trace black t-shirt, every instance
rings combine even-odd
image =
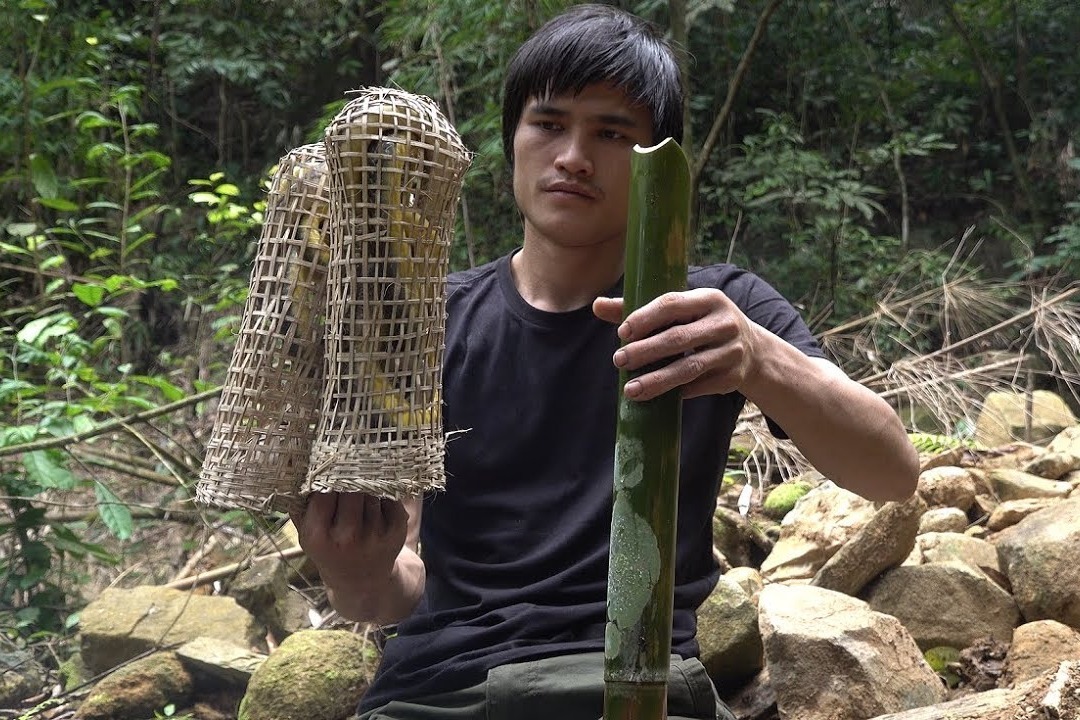
[[[421,552],[426,568],[426,586],[420,605],[387,642],[380,668],[360,707],[365,711],[398,699],[424,697],[481,683],[490,668],[508,663],[603,649],[613,477],[618,375],[611,358],[619,343],[614,326],[596,318],[589,307],[565,313],[547,313],[525,303],[513,284],[508,256],[490,264],[450,276],[447,291],[448,316],[444,370],[444,430],[453,434],[446,447],[446,490],[425,498],[421,527]],[[713,589],[720,572],[713,556],[712,519],[732,432],[745,399],[737,393],[684,400],[674,600],[672,651],[687,658],[697,654],[695,611]],[[720,288],[753,320],[812,356],[823,356],[811,334],[792,306],[760,278],[729,265],[690,269],[689,286]],[[608,294],[621,296],[620,286]]]

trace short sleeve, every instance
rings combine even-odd
[[[826,358],[825,354],[800,314],[788,300],[767,282],[751,272],[726,264],[720,264],[699,268],[691,268],[689,276],[689,288],[712,287],[722,291],[752,320],[798,349],[809,357]],[[775,437],[786,439],[788,435],[770,418],[766,417],[768,427]]]

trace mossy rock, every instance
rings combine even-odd
[[[961,680],[961,678],[956,669],[961,658],[961,654],[959,650],[953,647],[945,646],[937,646],[927,650],[923,655],[930,666],[943,680],[949,688],[956,688]]]
[[[369,684],[378,660],[376,652],[357,634],[340,630],[304,630],[289,636],[253,674],[239,709],[238,720],[339,720],[351,716]]]
[[[805,481],[794,481],[781,484],[769,492],[763,504],[763,511],[769,517],[780,520],[794,508],[795,504],[815,487],[810,483]]]
[[[63,687],[65,691],[70,691],[80,686],[88,679],[89,675],[83,662],[80,653],[76,651],[64,661],[60,662],[58,669],[58,673]]]
[[[194,687],[194,680],[173,652],[159,652],[128,664],[105,678],[96,685],[77,712],[77,720],[111,720],[155,717],[154,713],[168,705],[184,706],[191,697]]]

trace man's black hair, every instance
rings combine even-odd
[[[513,139],[526,102],[532,97],[545,98],[569,93],[576,94],[593,84],[609,83],[624,91],[632,102],[648,109],[652,118],[654,141],[671,137],[681,143],[682,131],[682,89],[676,56],[656,27],[642,19],[614,7],[596,4],[584,4],[572,8],[546,23],[518,49],[508,66],[504,87],[502,130],[504,154],[513,165]]]

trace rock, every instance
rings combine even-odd
[[[973,505],[977,489],[976,479],[968,469],[952,466],[944,466],[927,470],[921,473],[918,480],[917,492],[930,508],[947,507],[957,508],[966,513]]]
[[[974,538],[983,539],[987,538],[990,533],[985,526],[979,525],[974,525],[967,528],[964,532],[964,534]]]
[[[1072,720],[1080,714],[1051,714],[1047,711],[1048,689],[1054,681],[1053,676],[1029,681],[1013,689],[998,689],[966,695],[942,704],[876,717],[869,720]],[[1071,687],[1071,683],[1080,682],[1080,671],[1074,675],[1068,675],[1062,687]],[[1065,713],[1073,712],[1066,708]]]
[[[1080,425],[1074,425],[1061,431],[1058,435],[1054,437],[1046,447],[1047,451],[1055,453],[1065,453],[1080,457]]]
[[[305,585],[318,584],[320,580],[317,568],[311,559],[302,554],[298,558],[293,558],[287,562],[288,574],[287,579],[290,584]],[[259,548],[259,554],[269,554],[291,548],[299,547],[299,537],[293,521],[289,520],[284,523],[282,527]]]
[[[1069,452],[1048,452],[1025,464],[1021,469],[1024,472],[1052,480],[1060,480],[1067,474],[1080,468],[1080,457]]]
[[[919,565],[905,565],[889,571],[867,591],[865,599],[873,610],[895,616],[904,626],[922,650],[937,646],[965,648],[986,635],[1007,643],[1011,639],[1013,630],[1020,621],[1020,612],[1012,597],[986,574],[956,560]]]
[[[230,642],[214,638],[200,637],[183,645],[176,650],[176,655],[193,675],[206,677],[225,684],[246,686],[255,670],[266,660],[267,655],[254,652]]]
[[[996,447],[1014,440],[1023,440],[1029,442],[1038,442],[1052,438],[1066,428],[1076,424],[1077,420],[1068,406],[1060,396],[1048,390],[1036,390],[1030,394],[1018,392],[992,392],[987,395],[976,421],[975,440],[986,447]],[[1029,426],[1031,435],[1027,436]],[[1028,411],[1031,415],[1029,424]]]
[[[82,660],[81,654],[77,649],[64,660],[60,662],[57,671],[62,686],[65,691],[70,691],[84,684],[89,678],[89,674]]]
[[[968,448],[962,446],[953,448],[934,454],[919,453],[919,466],[921,472],[940,467],[951,466],[955,466],[962,462],[965,457],[968,453]]]
[[[996,546],[988,541],[957,533],[939,533],[933,532],[919,535],[914,549],[903,565],[916,565],[954,561],[959,561],[976,570],[983,571],[988,569],[1000,574],[1000,568]]]
[[[1046,450],[1039,446],[1021,442],[1016,442],[975,453],[973,463],[970,469],[981,472],[1002,468],[1016,469],[1044,454]],[[975,474],[977,480],[979,475]]]
[[[930,532],[941,533],[963,533],[968,525],[968,518],[964,511],[954,507],[941,507],[930,509],[919,518],[918,534]]]
[[[279,631],[282,633],[281,637],[285,637],[301,630],[312,629],[311,610],[316,607],[305,594],[294,589],[290,588],[284,597],[279,599],[277,605],[277,616],[280,623]]]
[[[756,568],[741,566],[733,568],[724,574],[727,579],[738,584],[751,599],[756,607],[758,595],[764,586],[764,581]]]
[[[261,623],[280,641],[286,636],[281,625],[277,607],[278,601],[288,593],[287,575],[288,571],[285,561],[277,556],[264,556],[255,560],[247,567],[239,571],[226,588],[228,595],[249,612]]]
[[[1077,550],[1080,545],[1080,498],[1066,500],[1031,515],[993,537],[1003,564],[1003,569],[1012,584],[1014,596],[1026,621],[1053,619],[1075,628],[1080,628],[1080,602],[1077,590],[1080,586],[1080,567]]]
[[[296,573],[289,561],[277,555],[269,555],[260,558],[239,573],[229,586],[227,594],[254,615],[257,620],[268,628],[278,643],[294,632],[312,627],[307,614],[311,606],[303,596],[289,588],[289,581]]]
[[[1060,479],[1060,481],[1069,483],[1075,487],[1080,485],[1080,470],[1075,470],[1068,473]]]
[[[816,586],[856,596],[870,581],[889,568],[900,564],[910,553],[915,543],[919,520],[927,507],[919,495],[915,494],[906,501],[887,503],[837,552],[827,561],[815,575],[811,583]]]
[[[777,718],[776,695],[775,690],[771,682],[768,670],[766,667],[742,687],[732,694],[721,696],[731,713],[739,720],[771,720]]]
[[[155,717],[155,713],[171,703],[182,708],[190,700],[194,686],[193,679],[173,652],[159,652],[140,659],[122,667],[98,682],[77,711],[76,716],[79,720],[126,720]]]
[[[977,692],[983,692],[999,687],[1005,671],[1005,664],[1008,648],[1008,644],[990,637],[980,639],[961,651],[958,672],[967,689]]]
[[[1049,480],[1020,471],[1001,468],[990,471],[987,475],[987,479],[1000,501],[1004,501],[1031,498],[1065,498],[1073,487],[1068,483]]]
[[[862,601],[834,591],[808,586],[767,585],[761,594],[759,617],[768,669],[776,692],[780,717],[801,720],[847,720],[931,705],[944,700],[945,690],[940,680],[925,661],[911,637],[895,618],[871,611]]]
[[[781,582],[811,579],[823,565],[869,521],[876,511],[872,503],[856,494],[828,483],[816,488],[801,499],[783,521],[779,540],[761,566],[761,573],[766,582]]]
[[[700,659],[713,680],[722,691],[736,686],[760,671],[764,665],[763,648],[758,626],[758,611],[751,598],[740,585],[725,576],[721,576],[716,587],[697,612],[698,629],[697,636],[700,649]]]
[[[368,687],[377,662],[377,652],[361,636],[347,631],[335,630],[305,630],[290,635],[254,673],[239,709],[238,720],[340,720],[352,715],[359,700]]]
[[[977,517],[984,518],[988,517],[992,512],[1000,503],[997,499],[989,495],[979,494],[976,496],[973,508]]]
[[[790,512],[798,501],[813,489],[814,485],[805,481],[791,481],[780,484],[769,492],[763,504],[763,511],[767,516],[780,520]]]
[[[0,652],[0,708],[16,708],[25,700],[41,692],[45,679],[45,671],[29,652],[20,649],[8,652]]]
[[[1069,660],[1080,660],[1080,632],[1054,620],[1042,620],[1020,625],[1014,632],[1013,640],[1007,656],[1005,676],[1008,683],[1013,684],[1026,681],[1057,669],[1061,662]]]
[[[758,566],[763,558],[773,549],[773,542],[762,529],[738,512],[719,505],[714,513],[713,526],[714,546],[731,566]]]
[[[1006,501],[997,506],[991,514],[987,522],[987,528],[991,531],[996,532],[1015,525],[1029,515],[1052,506],[1059,501],[1055,499],[1041,498],[1031,498],[1027,499]]]
[[[231,598],[206,596],[160,587],[143,586],[131,589],[108,588],[80,613],[81,655],[90,674],[98,674],[153,648],[181,644],[202,636],[242,643],[246,647],[265,652],[265,629]]]

